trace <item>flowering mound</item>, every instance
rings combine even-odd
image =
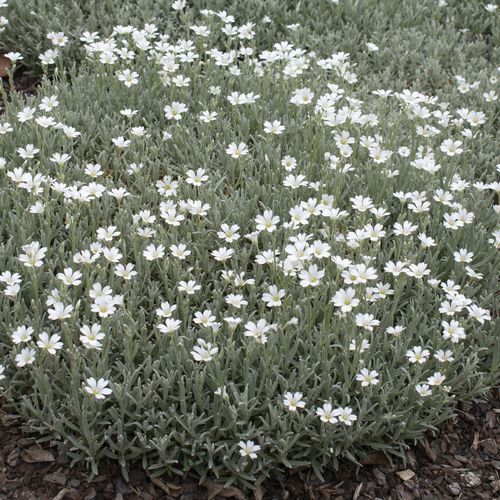
[[[37,97],[11,96],[0,124],[0,285],[0,378],[0,389],[21,413],[30,428],[65,444],[74,461],[88,461],[95,471],[100,460],[110,457],[124,467],[138,459],[154,474],[197,472],[251,487],[290,468],[312,467],[318,475],[344,455],[354,460],[375,449],[391,453],[452,414],[455,400],[481,394],[499,375],[499,354],[494,317],[499,241],[494,154],[496,101],[494,68],[472,81],[457,75],[449,98],[406,88],[371,88],[368,76],[356,74],[355,54],[312,52],[286,41],[257,42],[253,23],[238,24],[228,13],[204,11],[201,18],[171,38],[150,24],[143,29],[117,25],[110,38],[86,32],[80,41],[87,58],[79,70],[63,77],[52,69],[68,39],[61,33],[49,34],[54,47],[40,58],[51,79],[44,80]],[[378,46],[370,42],[360,50],[377,57]]]

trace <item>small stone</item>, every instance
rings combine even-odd
[[[480,485],[481,483],[481,478],[475,473],[471,471],[461,475],[463,479],[465,484],[469,487],[476,487]]]
[[[415,474],[412,470],[408,469],[404,470],[395,472],[403,481],[407,481],[411,479],[415,476]]]
[[[69,485],[74,488],[78,488],[80,486],[81,482],[77,479],[74,479],[74,478],[69,481]]]
[[[498,453],[498,446],[496,442],[493,438],[487,438],[481,442],[481,446],[484,452],[490,456],[495,457]]]
[[[454,482],[447,484],[447,488],[450,493],[455,496],[457,496],[461,494],[461,488],[459,484],[460,483]]]
[[[492,491],[494,494],[500,491],[500,480],[495,480],[491,482],[491,485]]]

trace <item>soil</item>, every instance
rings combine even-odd
[[[41,82],[41,76],[33,74],[22,68],[17,69],[14,75],[14,84],[16,92],[24,96],[29,96],[36,95],[37,89]],[[8,78],[2,73],[2,65],[0,60],[0,83],[4,88],[7,93],[10,93]],[[4,113],[4,104],[1,94],[0,97],[0,114]]]
[[[389,463],[382,454],[374,454],[368,457],[369,464],[360,467],[348,462],[342,463],[339,471],[329,471],[321,482],[313,474],[300,478],[295,474],[277,481],[270,481],[254,494],[247,495],[237,488],[226,488],[214,481],[206,481],[200,485],[196,478],[152,478],[138,466],[132,467],[128,481],[124,480],[118,467],[112,464],[104,464],[99,475],[90,480],[88,471],[81,466],[70,467],[68,457],[52,443],[37,444],[36,438],[22,432],[17,418],[0,408],[0,500],[14,499],[31,500],[160,500],[204,500],[208,499],[305,500],[380,499],[401,500],[491,499],[500,498],[500,428],[497,423],[500,416],[500,388],[490,392],[487,402],[479,403],[465,402],[460,404],[455,419],[445,423],[435,435],[427,434],[420,445],[409,447],[405,461]]]

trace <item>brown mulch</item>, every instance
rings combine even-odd
[[[423,443],[409,449],[406,455],[406,463],[389,464],[383,455],[375,454],[369,457],[370,466],[358,467],[350,463],[343,463],[339,471],[326,474],[323,483],[312,474],[301,479],[295,474],[279,481],[270,481],[254,495],[247,496],[237,488],[227,489],[215,482],[205,481],[201,486],[194,477],[184,480],[176,478],[151,478],[138,466],[132,468],[128,482],[124,480],[117,466],[105,464],[97,477],[90,480],[88,471],[80,466],[69,468],[69,458],[54,445],[47,444],[37,445],[36,438],[25,434],[20,429],[17,419],[0,408],[0,500],[14,499],[31,500],[139,500],[195,500],[216,499],[301,500],[384,499],[397,500],[489,499],[500,498],[500,428],[497,423],[500,416],[500,389],[492,390],[486,403],[460,403],[455,420],[444,424],[435,436],[427,435]]]

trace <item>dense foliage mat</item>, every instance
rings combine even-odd
[[[45,76],[37,96],[26,98],[3,90],[6,109],[0,124],[0,315],[1,390],[24,417],[29,429],[65,443],[73,460],[88,462],[94,471],[104,457],[118,461],[124,469],[137,459],[154,474],[195,472],[251,487],[289,468],[311,468],[319,475],[344,455],[355,461],[371,450],[400,453],[404,444],[450,416],[457,400],[478,396],[498,380],[500,356],[496,315],[500,239],[496,153],[498,146],[497,69],[494,62],[495,8],[475,3],[468,18],[454,18],[472,8],[435,2],[404,2],[419,23],[411,28],[398,2],[325,2],[311,13],[300,1],[293,10],[271,3],[269,18],[262,1],[244,5],[245,19],[236,4],[227,12],[193,8],[178,0],[168,7],[138,2],[89,2],[68,2],[82,14],[67,19],[47,15],[48,45],[38,59]],[[127,16],[139,23],[158,8],[158,24],[129,25]],[[9,21],[9,40],[23,40]],[[28,2],[12,8],[21,18]],[[8,55],[19,66],[24,52]],[[41,16],[39,0],[30,9]],[[53,23],[71,27],[67,35]]]

